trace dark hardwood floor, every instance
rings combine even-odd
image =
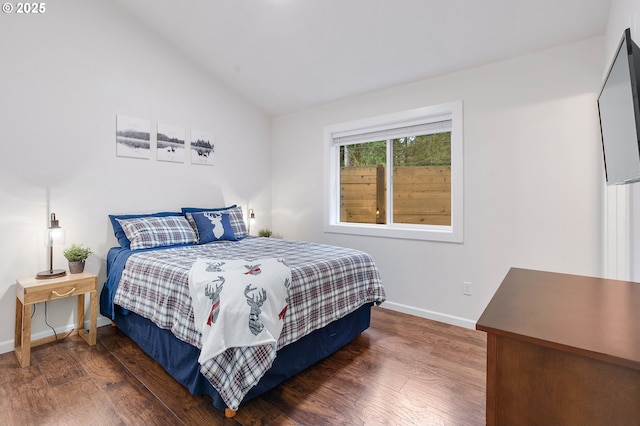
[[[380,308],[373,308],[371,328],[343,349],[265,394],[242,405],[234,419],[224,419],[224,413],[213,408],[210,398],[192,396],[124,335],[112,326],[98,329],[98,344],[90,348],[78,336],[32,349],[31,367],[20,369],[13,353],[0,354],[0,425],[322,425],[480,425],[485,423],[485,392],[486,342],[485,333],[427,320]]]

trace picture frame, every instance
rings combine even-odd
[[[185,128],[183,127],[162,123],[157,123],[157,149],[156,156],[158,161],[162,161],[180,163],[184,163],[185,153]]]
[[[207,165],[214,166],[215,146],[212,133],[193,129],[191,131],[191,142],[190,146],[191,156],[191,163],[198,165]]]
[[[124,157],[144,159],[150,159],[151,146],[150,137],[150,124],[149,120],[142,119],[120,115],[116,115],[116,155],[120,157]]]

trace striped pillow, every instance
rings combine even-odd
[[[197,235],[185,217],[181,216],[168,216],[166,217],[146,217],[127,219],[117,219],[130,242],[130,249],[135,250],[158,247],[191,244],[197,243]]]
[[[222,213],[229,213],[229,218],[235,237],[239,239],[246,237],[248,234],[243,216],[242,209],[237,206],[221,212]]]

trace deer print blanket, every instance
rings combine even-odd
[[[192,299],[196,329],[202,334],[202,348],[199,360],[200,365],[232,348],[267,345],[271,364],[276,357],[277,343],[282,330],[287,308],[287,293],[291,279],[291,270],[282,259],[232,260],[215,260],[198,258],[189,271],[189,291]]]

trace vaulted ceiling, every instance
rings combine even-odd
[[[124,9],[170,44],[192,57],[214,76],[272,115],[277,115],[352,96],[582,40],[604,34],[612,0],[179,0],[116,0]]]

